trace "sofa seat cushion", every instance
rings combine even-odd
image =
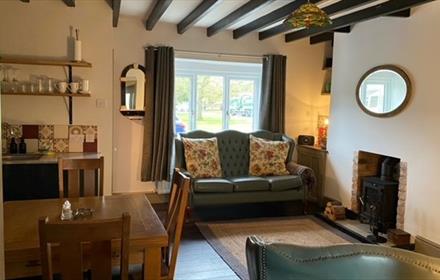
[[[272,176],[266,177],[266,178],[270,184],[270,190],[273,191],[283,191],[300,188],[302,186],[302,182],[300,177],[295,175],[286,175],[284,176]]]
[[[229,179],[234,185],[234,192],[241,192],[260,191],[268,191],[270,187],[269,186],[269,182],[265,179],[260,177],[248,176],[250,177],[245,177],[229,178]]]
[[[233,192],[233,188],[234,186],[232,182],[228,180],[219,178],[210,178],[206,179],[196,179],[194,180],[194,184],[193,186],[194,192],[201,193],[226,193]]]

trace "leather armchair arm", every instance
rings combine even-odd
[[[287,163],[286,167],[290,174],[300,176],[301,179],[305,188],[306,192],[311,191],[316,185],[317,180],[313,170],[307,166],[301,165],[295,162],[291,161]]]
[[[306,247],[292,244],[266,243],[254,236],[248,238],[246,244],[246,253],[250,280],[301,279],[351,279],[355,280],[370,279],[440,279],[440,259],[427,256],[413,252],[389,247],[368,244],[347,244],[319,247]]]

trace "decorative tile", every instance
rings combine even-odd
[[[39,126],[37,125],[24,125],[22,126],[22,130],[23,138],[26,139],[38,139],[39,137]]]
[[[8,138],[12,138],[13,137],[17,139],[22,137],[22,127],[21,125],[17,125],[13,124],[15,125],[9,125],[9,133]]]
[[[68,139],[69,133],[69,129],[68,125],[54,125],[54,138],[57,139]]]
[[[86,138],[86,142],[89,143],[94,143],[97,138],[97,126],[88,125],[86,126],[82,126],[82,129],[84,134]]]
[[[39,151],[53,151],[53,139],[39,139],[39,143],[38,147]]]
[[[2,123],[2,128],[1,126],[2,132],[2,139],[6,139],[10,136],[8,136],[9,132],[9,124],[7,123]]]
[[[24,139],[25,143],[26,143],[27,153],[37,153],[39,150],[39,140],[37,139]]]
[[[54,125],[40,125],[39,128],[39,139],[53,139],[54,137]]]
[[[90,143],[84,142],[83,145],[83,152],[97,152],[97,141]]]
[[[69,125],[69,136],[72,135],[82,135],[83,133],[83,131],[82,126],[78,125]]]
[[[84,135],[83,134],[79,135],[75,134],[70,134],[69,137],[69,152],[83,152]]]
[[[54,139],[54,143],[53,146],[54,152],[69,152],[69,140],[67,139]]]

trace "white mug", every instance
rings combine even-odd
[[[47,81],[47,89],[48,93],[52,93],[53,91],[54,86],[53,81],[51,78],[48,78]]]
[[[65,93],[67,90],[68,85],[67,82],[57,82],[59,83],[55,84],[55,88],[57,89],[59,93]]]
[[[77,93],[79,90],[79,83],[77,82],[72,82],[68,85],[68,89],[69,89],[71,93]]]
[[[81,93],[89,93],[89,80],[85,80],[85,79],[81,81]]]

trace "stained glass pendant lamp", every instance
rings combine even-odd
[[[289,16],[284,22],[284,23],[288,25],[292,28],[300,28],[323,27],[331,24],[332,22],[328,15],[321,9],[317,5],[312,3],[308,0],[307,3],[302,5]]]

